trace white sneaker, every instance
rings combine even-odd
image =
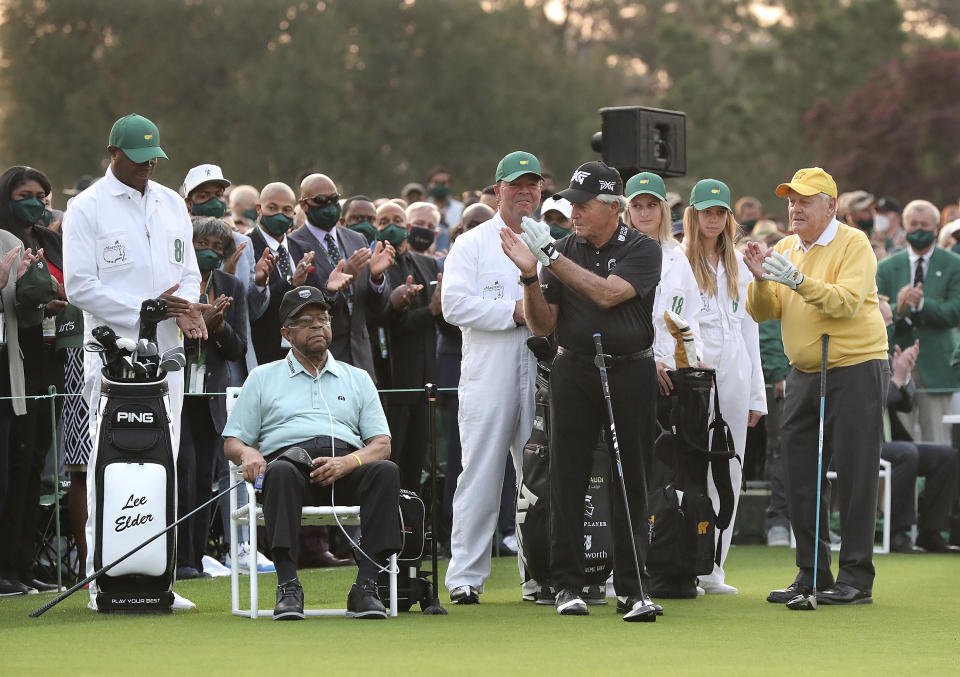
[[[250,574],[250,565],[251,547],[249,542],[238,543],[237,554],[238,572],[247,574]],[[275,572],[275,567],[272,561],[258,551],[256,559],[258,573],[271,573]],[[228,557],[228,566],[230,565]]]
[[[738,589],[733,586],[720,582],[701,581],[699,587],[704,590],[704,594],[724,594],[735,595],[739,593]]]
[[[783,526],[774,526],[767,530],[767,546],[790,546],[790,534],[788,528]]]
[[[696,587],[696,592],[698,596],[702,596],[705,595],[705,591],[703,587],[702,587],[698,585]]]
[[[174,591],[173,593],[174,599],[171,609],[180,610],[194,610],[197,608],[195,604],[187,598],[183,597]]]
[[[209,555],[202,556],[203,573],[211,576],[212,577],[224,577],[230,575],[230,569]]]

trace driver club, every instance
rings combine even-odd
[[[816,596],[817,586],[818,557],[820,545],[819,538],[821,503],[821,481],[823,458],[823,446],[825,411],[826,375],[827,368],[829,335],[824,333],[821,338],[822,342],[822,353],[820,379],[820,396],[817,468],[816,512],[814,542],[814,561],[812,589],[810,595],[799,594],[786,603],[786,607],[791,610],[817,610],[817,604]]]

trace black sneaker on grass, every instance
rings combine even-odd
[[[557,613],[561,615],[588,615],[589,611],[586,604],[577,592],[567,589],[563,589],[558,594],[555,601]]]
[[[369,578],[358,582],[353,585],[348,595],[346,616],[350,618],[371,619],[387,619],[387,611],[379,597],[377,582]]]
[[[293,579],[277,586],[277,600],[273,615],[273,620],[301,620],[305,619],[304,608],[304,596],[302,587],[298,579]]]
[[[544,586],[539,587],[537,591],[536,604],[539,605],[554,605],[556,600],[556,590],[551,586]]]
[[[588,585],[583,588],[582,597],[588,606],[601,605],[607,605],[606,590],[606,585]]]

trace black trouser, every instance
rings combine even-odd
[[[15,416],[10,399],[0,399],[0,516],[5,508],[9,483],[8,465],[10,437],[10,431]],[[0,349],[0,387],[0,397],[5,398],[11,396],[7,348],[5,344]]]
[[[769,384],[765,386],[768,412],[764,418],[766,429],[766,450],[765,475],[770,485],[770,495],[766,513],[766,529],[776,526],[790,527],[790,518],[785,483],[786,472],[781,443],[781,428],[783,409],[783,398],[777,397],[775,385]]]
[[[182,409],[181,436],[177,464],[178,496],[178,517],[183,516],[210,499],[212,495],[214,457],[223,453],[223,439],[216,431],[211,414],[209,397],[185,396]],[[194,567],[198,572],[203,572],[202,559],[209,535],[211,506],[208,506],[177,527],[177,567]]]
[[[837,471],[842,541],[837,581],[864,591],[871,591],[875,574],[872,558],[877,501],[879,462],[883,431],[882,417],[890,374],[888,360],[869,360],[856,365],[829,369],[827,375],[821,487],[826,487],[826,472],[831,465]],[[815,520],[819,418],[819,373],[805,373],[792,368],[787,378],[782,433],[783,454],[786,464],[789,507],[797,544],[796,563],[800,571],[796,580],[808,585],[812,583],[814,560]],[[834,581],[830,568],[828,491],[821,491],[817,587],[831,587]]]
[[[891,496],[891,515],[884,517],[891,520],[891,532],[905,531],[917,523],[919,532],[942,531],[948,529],[948,515],[951,501],[956,489],[958,461],[958,451],[947,445],[901,441],[885,442],[882,447],[881,458],[892,463]],[[918,476],[925,477],[925,488],[919,499],[919,520],[915,503],[916,481]]]
[[[551,508],[550,535],[550,577],[557,588],[580,591],[584,584],[584,501],[598,435],[609,423],[598,369],[588,361],[558,353],[554,361],[551,374],[550,488]],[[647,515],[646,468],[652,453],[656,430],[656,368],[652,358],[620,362],[608,368],[614,417],[640,569],[644,567],[648,540],[646,536]],[[639,593],[640,584],[637,578],[623,499],[614,463],[611,477],[614,586],[618,596]]]
[[[281,459],[271,464],[265,474],[263,488],[263,508],[267,540],[271,549],[287,549],[292,562],[298,562],[299,544],[298,535],[301,519],[301,510],[304,505],[332,505],[334,500],[340,506],[359,505],[362,535],[360,545],[367,554],[374,558],[399,551],[402,545],[399,511],[399,470],[393,462],[388,460],[365,463],[337,481],[331,486],[323,487],[309,482],[301,470],[293,464]],[[296,446],[303,446],[313,458],[330,455],[329,444],[325,449],[305,443]],[[348,455],[353,450],[348,447],[341,449],[339,440],[336,456]]]
[[[391,460],[398,466],[400,473],[400,486],[404,489],[419,493],[427,443],[427,407],[426,398],[422,395],[415,395],[412,401],[391,402],[388,398],[385,411],[391,435]],[[388,394],[388,396],[400,399],[410,398],[408,394]]]

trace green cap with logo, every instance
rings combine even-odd
[[[664,181],[659,175],[649,172],[642,172],[633,176],[627,181],[625,189],[626,197],[628,201],[641,194],[650,194],[662,201],[666,201],[666,189]]]
[[[523,151],[515,151],[505,156],[500,162],[497,167],[495,181],[512,181],[525,174],[533,174],[542,180],[541,171],[541,167],[539,161],[533,154]]]
[[[704,179],[696,183],[691,192],[690,205],[699,210],[704,210],[714,206],[721,206],[731,212],[733,211],[730,205],[730,191],[727,185],[719,180],[711,179]]]
[[[119,119],[114,123],[109,136],[108,146],[120,148],[132,162],[139,164],[155,158],[168,158],[159,145],[159,134],[158,129],[154,123],[146,118],[136,114],[130,114]]]

